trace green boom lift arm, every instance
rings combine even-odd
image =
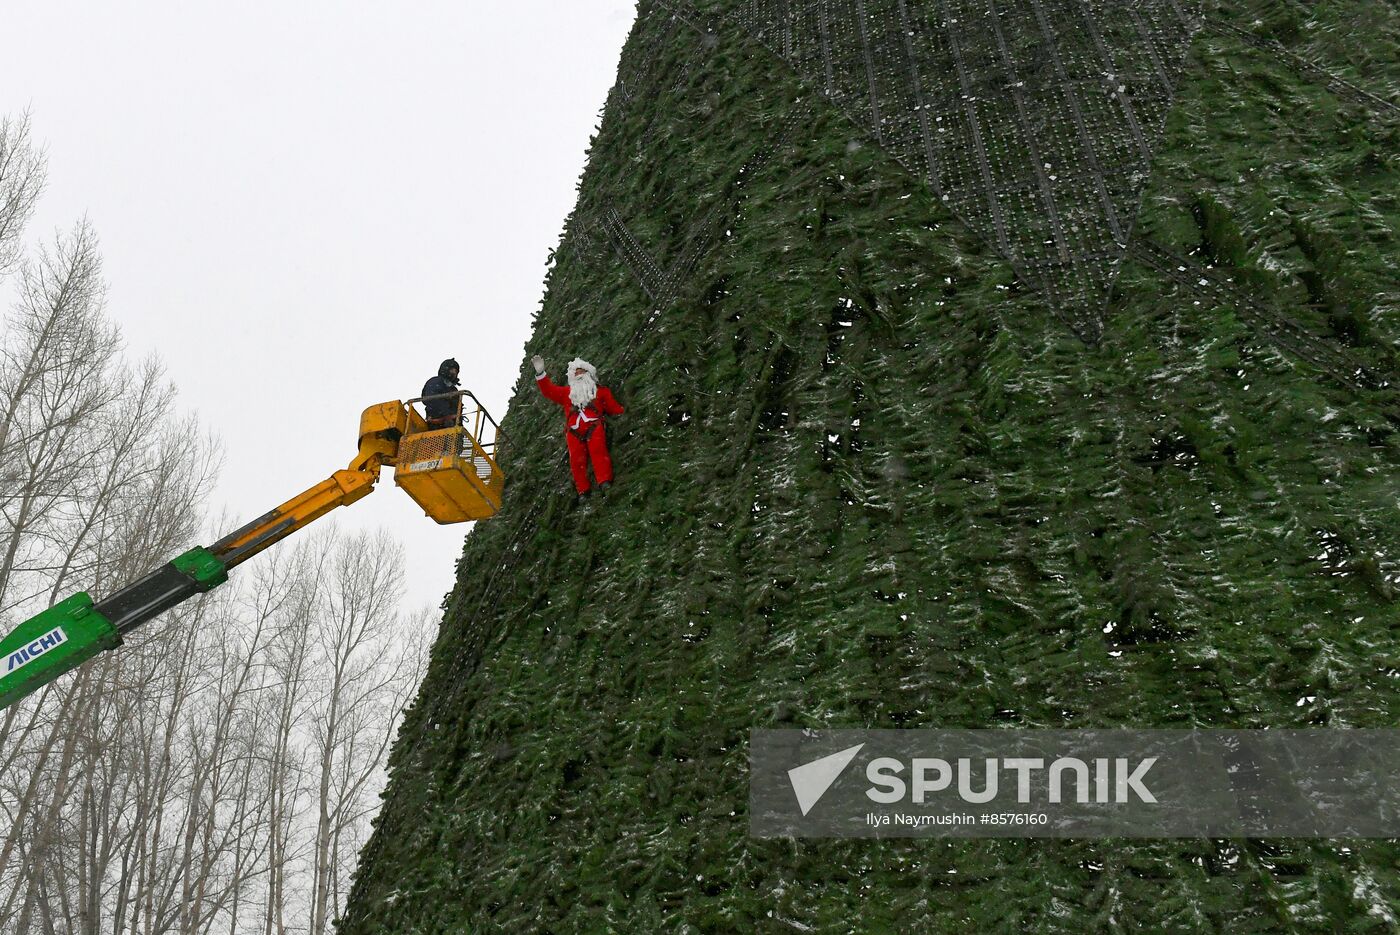
[[[208,547],[195,547],[97,603],[85,591],[74,595],[27,620],[0,641],[0,710],[104,651],[120,646],[124,635],[184,601],[224,583],[233,568],[338,506],[351,504],[372,491],[384,458],[378,455],[356,462]]]
[[[411,407],[411,402],[389,401],[369,407],[361,414],[358,453],[347,467],[212,544],[193,549],[97,603],[86,593],[78,593],[29,619],[0,641],[0,709],[7,707],[103,651],[119,646],[126,633],[191,597],[201,594],[225,582],[231,569],[340,506],[351,504],[372,492],[382,466],[395,465],[397,482],[440,524],[490,518],[499,508],[504,479],[496,465],[497,443],[478,440],[485,420],[494,430],[495,422],[469,391],[449,394],[457,398],[458,426],[432,430]],[[401,443],[407,459],[425,446],[440,456],[407,467],[407,478],[397,469]],[[476,406],[476,430],[471,432],[463,422],[462,399],[469,397]],[[489,479],[479,473],[482,463],[490,467]],[[466,452],[460,457],[446,457],[448,452]]]
[[[372,492],[382,465],[393,462],[408,417],[403,403],[391,402],[368,408],[361,419],[360,451],[348,467],[207,547],[194,548],[97,603],[87,592],[77,593],[24,622],[0,641],[0,710],[21,699],[103,651],[121,645],[125,634],[178,604],[226,582],[229,570],[337,507],[350,504]]]
[[[24,622],[0,642],[0,708],[4,708],[101,652],[121,645],[122,635],[192,596],[205,592],[227,580],[227,566],[207,548],[194,548],[96,604],[87,592],[77,593]]]

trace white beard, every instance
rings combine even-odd
[[[581,376],[570,374],[569,378],[570,400],[574,407],[581,409],[594,401],[597,394],[597,382],[592,373],[586,373]]]

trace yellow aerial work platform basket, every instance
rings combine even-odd
[[[498,464],[504,438],[496,423],[472,393],[463,391],[457,393],[407,400],[407,431],[400,440],[395,465],[395,482],[437,522],[443,524],[491,518],[500,510],[505,478]],[[415,403],[451,399],[456,407],[456,416],[444,427],[431,427]]]

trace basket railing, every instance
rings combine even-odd
[[[417,408],[413,409],[428,425],[429,431],[445,428],[461,427],[467,431],[473,440],[473,448],[481,451],[499,466],[501,454],[506,437],[486,408],[471,391],[462,390],[451,393],[417,397],[406,401],[406,405]],[[455,407],[455,418],[448,416],[444,424],[436,424],[426,418],[426,402],[452,399]]]

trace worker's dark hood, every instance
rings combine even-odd
[[[459,383],[459,378],[451,375],[451,371],[455,370],[460,373],[460,367],[455,359],[450,358],[443,361],[440,365],[438,372],[439,377],[455,386]]]

